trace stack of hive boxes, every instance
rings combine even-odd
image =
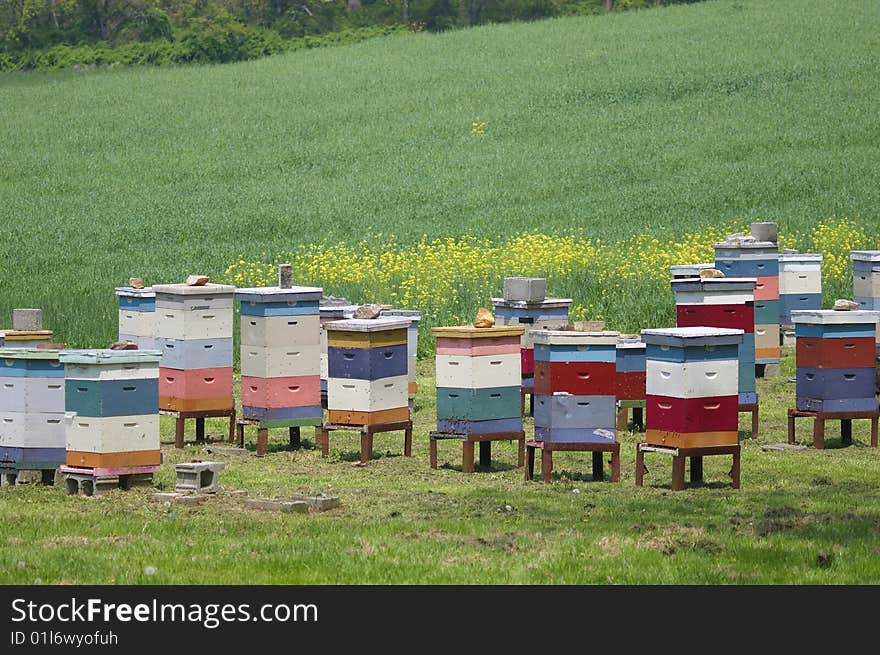
[[[115,292],[119,299],[118,320],[118,341],[130,341],[138,345],[138,348],[144,350],[159,349],[155,334],[156,312],[156,304],[155,293],[151,287],[136,289],[132,287],[117,287]]]
[[[861,309],[871,311],[880,310],[880,251],[851,251],[850,256],[853,268],[853,300],[859,304]]]
[[[327,391],[328,369],[328,341],[326,329],[326,324],[335,321],[352,318],[358,306],[356,305],[330,305],[319,307],[320,325],[320,332],[319,336],[320,344],[320,375],[321,391],[322,395],[326,395]]]
[[[159,430],[159,364],[162,352],[155,350],[63,350],[59,359],[65,366],[66,446],[66,473],[77,473],[91,468],[96,475],[151,474],[161,465]]]
[[[671,284],[675,295],[677,327],[695,327],[699,326],[738,329],[744,332],[738,358],[739,405],[752,405],[757,402],[755,379],[755,309],[754,292],[756,284],[756,278],[697,278],[673,280]]]
[[[795,325],[796,347],[796,410],[826,412],[853,412],[876,411],[878,406],[875,394],[875,350],[877,311],[864,311],[811,310],[792,312],[792,319]]]
[[[701,271],[715,268],[715,263],[701,263],[703,264],[683,265],[674,265],[670,267],[672,279],[677,279],[699,277],[701,272]]]
[[[622,407],[629,406],[642,406],[645,400],[646,386],[646,345],[639,337],[633,338],[620,338],[616,346],[616,375],[615,394],[618,402]]]
[[[784,253],[779,255],[779,277],[780,323],[781,327],[792,328],[791,312],[797,310],[817,310],[822,308],[822,293],[821,264],[823,256],[819,254]]]
[[[421,316],[421,312],[414,310],[408,310],[393,309],[389,310],[383,310],[380,315],[391,317],[405,317],[411,320],[408,330],[407,355],[408,395],[410,402],[414,400],[418,391],[418,386],[416,378],[418,347],[418,327]]]
[[[314,287],[263,287],[257,288],[236,289],[235,295],[240,301],[241,325],[241,396],[244,418],[260,422],[262,428],[321,425],[323,414],[320,399],[320,330],[319,303],[323,289]]]
[[[521,375],[521,339],[524,329],[520,327],[475,328],[470,326],[433,328],[432,333],[436,339],[436,363],[437,433],[476,435],[499,433],[523,432],[520,397]]]
[[[156,297],[156,332],[157,344],[162,353],[159,387],[159,403],[162,410],[182,412],[230,412],[233,408],[233,357],[232,348],[233,286],[214,284],[193,287],[183,283],[153,286]]]
[[[642,337],[646,344],[646,443],[655,446],[690,448],[738,444],[738,347],[742,341],[743,330],[700,327],[676,328],[642,330]]]
[[[25,470],[53,470],[65,462],[65,431],[63,422],[65,410],[64,366],[59,360],[59,351],[39,348],[10,348],[0,350],[0,469]]]
[[[778,247],[775,242],[735,238],[729,238],[724,242],[712,244],[715,251],[716,267],[728,277],[753,277],[757,279],[754,291],[755,337],[755,364],[763,365],[780,363],[780,343],[779,262]]]
[[[44,330],[42,326],[42,314],[40,309],[13,309],[13,326],[11,330],[6,330],[3,334],[3,346],[9,348],[30,348],[51,342],[53,338],[53,332],[49,330]]]
[[[560,330],[569,327],[569,310],[572,303],[571,299],[546,297],[546,280],[542,278],[505,278],[503,298],[492,298],[495,315],[495,326],[515,326],[525,328],[521,340],[521,388],[531,389],[534,384],[535,361],[532,333],[537,330]]]
[[[339,425],[378,425],[409,420],[407,361],[407,332],[410,322],[408,318],[381,317],[373,319],[346,319],[326,324],[328,343],[328,383],[327,402],[329,423]]]
[[[535,395],[536,400],[534,418],[536,441],[571,443],[614,443],[616,439],[616,353],[619,334],[614,332],[535,331],[533,336],[535,347]]]

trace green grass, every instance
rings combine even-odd
[[[867,421],[854,422],[855,445],[841,449],[835,427],[830,427],[826,451],[762,452],[762,444],[785,442],[785,409],[793,404],[793,385],[785,381],[793,369],[793,356],[783,359],[783,377],[757,381],[762,399],[761,438],[743,442],[742,489],[733,491],[726,476],[730,457],[705,458],[705,486],[670,492],[671,459],[649,455],[646,487],[634,487],[634,445],[638,435],[623,435],[621,483],[591,482],[588,455],[557,453],[553,483],[525,482],[512,443],[495,444],[491,469],[468,475],[460,473],[460,448],[449,442],[440,443],[440,469],[428,468],[427,433],[433,426],[433,373],[430,363],[422,362],[413,458],[402,457],[402,434],[378,435],[374,448],[375,461],[357,467],[358,435],[334,433],[327,460],[314,450],[286,451],[284,430],[273,431],[269,456],[227,457],[221,481],[226,490],[244,489],[252,498],[321,491],[340,496],[344,506],[321,514],[291,516],[245,509],[240,497],[225,493],[194,508],[149,502],[149,490],[118,491],[101,498],[67,497],[59,488],[30,486],[0,489],[0,583],[156,583],[160,584],[353,583],[748,583],[875,584],[880,582],[880,491],[876,483],[880,465],[879,451],[868,448]],[[173,490],[175,462],[207,457],[191,443],[182,451],[173,450],[173,425],[163,422],[165,462],[155,481],[162,490]],[[811,427],[799,423],[798,441],[808,443]],[[208,435],[221,439],[223,423],[211,422]],[[819,566],[819,554],[831,554],[830,566]]]
[[[178,281],[196,270],[218,277],[236,257],[258,258],[326,238],[355,242],[372,229],[410,242],[423,234],[501,237],[533,227],[556,233],[574,227],[609,240],[636,232],[681,233],[715,221],[777,219],[782,230],[806,227],[835,214],[864,220],[876,236],[880,147],[877,120],[880,4],[863,2],[839,6],[818,0],[741,0],[618,14],[486,27],[441,34],[412,34],[319,51],[299,52],[236,65],[0,76],[0,226],[0,324],[14,306],[39,306],[62,340],[77,346],[105,344],[116,334],[114,287],[136,274],[152,282]],[[487,123],[485,136],[473,139],[469,128],[477,117]]]

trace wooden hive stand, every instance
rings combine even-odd
[[[644,453],[649,452],[661,453],[672,456],[673,460],[672,480],[671,489],[676,491],[685,489],[685,469],[686,459],[690,457],[690,482],[696,484],[701,484],[703,480],[703,457],[717,455],[733,455],[733,465],[728,474],[732,480],[734,489],[740,489],[740,459],[741,449],[739,444],[731,445],[679,448],[649,445],[645,443],[639,443],[636,447],[635,480],[637,486],[643,486],[644,477],[648,471],[644,463]]]
[[[747,404],[739,404],[738,409],[738,413],[751,413],[751,438],[756,439],[758,438],[759,430],[759,402]]]
[[[474,460],[475,452],[474,445],[479,442],[479,462],[481,467],[489,468],[491,461],[491,441],[518,441],[518,467],[524,466],[525,454],[525,432],[498,432],[479,434],[448,433],[432,431],[430,435],[430,465],[432,469],[438,469],[438,448],[437,441],[442,440],[456,440],[462,442],[462,473],[474,473]]]
[[[529,382],[526,382],[526,378],[523,378],[523,385],[521,388],[521,413],[522,417],[530,416],[534,416],[534,406],[535,402],[534,395],[534,379],[530,377]],[[526,412],[526,396],[529,396],[528,415]]]
[[[245,430],[246,426],[257,426],[257,440],[256,455],[261,457],[268,454],[268,432],[271,427],[287,427],[289,435],[289,448],[292,450],[298,450],[302,448],[301,439],[301,427],[306,427],[313,424],[315,428],[316,442],[320,441],[322,429],[320,424],[310,423],[295,426],[291,425],[285,426],[270,426],[256,419],[239,418],[236,422],[237,432],[237,444],[239,448],[245,448]]]
[[[410,458],[412,446],[412,420],[375,424],[349,425],[324,422],[317,433],[321,446],[321,457],[329,456],[330,433],[334,431],[345,431],[360,432],[361,436],[360,457],[360,463],[366,463],[372,460],[373,440],[376,433],[399,431],[404,431],[404,455]]]
[[[534,471],[535,451],[541,449],[541,473],[543,482],[550,482],[552,478],[554,451],[587,452],[592,452],[592,475],[594,481],[604,479],[604,470],[603,453],[611,452],[611,482],[619,482],[620,476],[620,443],[576,443],[529,441],[525,444],[527,451],[527,465],[525,469],[525,480],[532,480]]]
[[[788,409],[788,444],[795,444],[795,422],[797,418],[805,417],[813,419],[813,446],[817,449],[825,449],[825,421],[830,420],[840,420],[841,443],[845,446],[852,445],[852,420],[857,419],[871,419],[871,430],[870,443],[873,448],[878,448],[878,418],[880,418],[880,411],[842,412],[816,412]]]
[[[182,449],[185,444],[185,422],[189,419],[195,419],[195,426],[196,430],[195,443],[205,443],[205,418],[229,417],[228,443],[235,443],[236,413],[235,408],[225,410],[182,411],[168,410],[159,410],[160,415],[174,416],[176,421],[175,430],[175,448]]]

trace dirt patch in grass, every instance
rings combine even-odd
[[[51,547],[68,547],[87,546],[99,544],[116,543],[126,540],[123,536],[114,535],[99,537],[93,537],[81,535],[63,535],[49,538],[43,541],[43,545]]]
[[[671,555],[683,551],[700,551],[715,555],[725,549],[722,545],[706,537],[706,530],[702,527],[688,527],[673,525],[655,528],[656,530],[640,536],[637,542],[638,547],[645,549],[658,551],[666,555]]]
[[[794,507],[785,505],[769,510],[763,515],[762,519],[756,522],[754,528],[755,535],[763,537],[771,534],[782,531],[806,527],[817,523],[831,521],[836,517],[830,513],[806,513]],[[840,519],[847,519],[843,515]]]

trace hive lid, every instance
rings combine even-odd
[[[107,365],[128,363],[151,364],[158,364],[162,356],[162,350],[122,350],[100,349],[61,350],[60,357],[60,362],[67,364]]]
[[[410,318],[414,321],[419,321],[421,318],[421,310],[392,309],[383,310],[379,313],[381,317],[388,317],[393,316],[406,317]]]
[[[791,316],[792,322],[796,324],[838,325],[849,324],[876,324],[880,319],[880,311],[858,310],[847,311],[825,310],[791,310]]]
[[[409,318],[389,317],[385,318],[379,317],[374,319],[344,319],[326,324],[325,327],[328,330],[334,330],[360,332],[370,332],[408,328],[411,322]]]
[[[52,330],[7,330],[3,333],[6,340],[22,340],[45,339],[50,339],[54,334]]]
[[[147,287],[140,289],[136,289],[132,287],[116,287],[115,292],[117,296],[124,297],[153,298],[155,297],[155,292],[152,287]]]
[[[487,328],[476,328],[472,326],[449,326],[445,327],[435,327],[431,329],[433,337],[470,339],[479,338],[520,337],[525,331],[525,327],[509,326],[499,326]]]
[[[319,306],[319,312],[321,317],[329,318],[338,317],[344,318],[346,317],[351,318],[359,306],[357,305],[337,305],[335,306]]]
[[[850,259],[854,261],[863,261],[876,262],[880,261],[880,250],[862,251],[857,251],[855,250],[850,252]]]
[[[692,347],[710,345],[723,345],[738,344],[743,341],[744,331],[739,329],[704,327],[687,327],[648,329],[641,330],[642,339],[646,344],[673,345],[680,347]]]
[[[534,345],[612,345],[616,346],[619,336],[619,332],[613,331],[604,331],[588,332],[561,330],[537,330],[530,332]]]
[[[27,348],[0,348],[0,359],[16,359],[45,360],[58,361],[61,350],[56,349],[40,348],[25,347]]]
[[[712,246],[715,249],[771,249],[778,253],[778,244],[768,241],[761,241],[745,239],[744,240],[734,239],[732,240],[726,240],[722,242],[713,243]]]
[[[625,339],[619,339],[617,346],[618,349],[644,349],[647,345],[639,338],[627,338]]]
[[[672,275],[686,275],[693,272],[695,277],[699,275],[699,271],[709,269],[715,268],[715,263],[701,263],[699,264],[673,265],[669,267]]]
[[[779,255],[779,259],[780,263],[819,263],[823,261],[823,254],[799,253],[785,253]]]
[[[571,298],[545,298],[543,301],[533,302],[514,300],[506,300],[503,298],[493,298],[490,299],[494,307],[499,307],[521,309],[560,308],[558,307],[570,307],[573,301]]]
[[[235,291],[235,287],[231,285],[209,283],[201,286],[191,286],[184,283],[175,283],[173,284],[167,284],[153,285],[152,289],[157,294],[186,295],[206,295],[231,294]]]
[[[234,294],[237,299],[243,302],[263,303],[293,301],[319,301],[323,294],[323,288],[317,287],[293,286],[289,288],[273,287],[241,288],[235,289]]]
[[[685,278],[678,280],[671,280],[671,284],[673,292],[680,291],[701,291],[724,292],[732,292],[753,291],[757,283],[757,278],[753,277],[695,278]]]

